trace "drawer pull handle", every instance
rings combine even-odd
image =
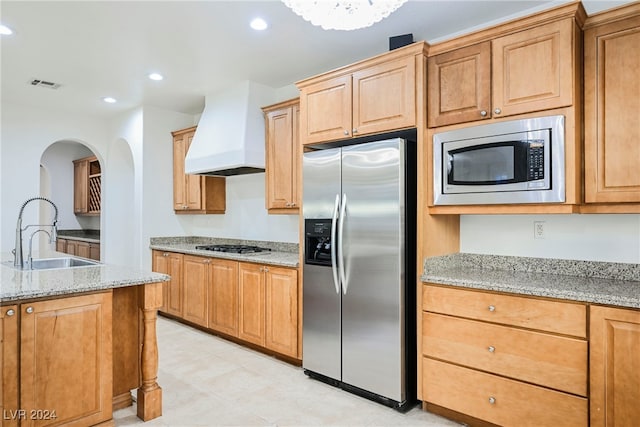
[[[9,309],[6,314],[9,317],[13,316],[15,313],[16,312],[12,309]]]
[[[493,346],[489,346],[488,349],[489,352],[494,353],[495,351],[495,347]]]
[[[496,399],[493,397],[489,397],[488,402],[489,400],[490,405],[491,403],[492,405],[496,403]]]
[[[496,309],[496,307],[492,305],[491,304],[488,308],[488,309],[490,312],[494,312]]]

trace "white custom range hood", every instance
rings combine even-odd
[[[185,159],[185,172],[189,174],[226,176],[265,172],[265,135],[264,118],[261,107],[274,103],[275,92],[272,88],[249,81],[245,81],[220,92],[206,96],[204,109]]]

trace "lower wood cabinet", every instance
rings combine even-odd
[[[296,359],[300,359],[299,342],[299,308],[300,294],[297,269],[215,258],[180,254],[153,250],[153,271],[170,275],[173,279],[165,285],[164,303],[160,311],[209,329]]]
[[[0,422],[2,426],[45,426],[50,425],[83,426],[98,424],[112,419],[112,303],[111,292],[102,293],[20,304],[1,308],[0,321],[2,381],[0,399],[2,403],[3,416]]]
[[[634,426],[638,424],[640,417],[640,311],[596,306],[590,306],[590,427]]]
[[[175,253],[162,251],[153,251],[152,258],[152,270],[156,272],[169,275],[171,280],[163,283],[163,303],[160,311],[177,316],[182,316],[183,312],[183,255]]]
[[[238,262],[234,261],[218,259],[212,259],[209,268],[208,293],[209,311],[209,328],[228,335],[238,337],[238,295],[239,291],[238,284]]]
[[[582,304],[506,295],[431,285],[424,285],[423,290],[421,353],[421,397],[424,402],[497,425],[540,426],[589,426],[589,414],[587,397],[588,347],[586,331],[587,306]]]
[[[98,243],[69,239],[58,238],[56,242],[56,251],[95,260],[100,261],[101,257],[101,251],[100,244]]]
[[[195,256],[185,255],[183,259],[183,318],[188,321],[204,327],[208,327],[208,288],[209,266],[211,262],[211,258]]]

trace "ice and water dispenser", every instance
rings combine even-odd
[[[331,246],[333,243],[331,237],[331,219],[305,219],[305,263],[309,264],[327,266],[331,266]]]

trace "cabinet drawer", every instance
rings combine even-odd
[[[472,291],[425,285],[423,289],[423,310],[433,312],[515,326],[586,338],[586,306],[581,304],[543,300],[531,298]]]
[[[423,355],[513,378],[583,396],[587,396],[587,342],[583,340],[502,326],[430,313],[423,313]]]
[[[587,399],[515,381],[430,359],[423,358],[423,391],[422,396],[425,401],[462,413],[503,426],[559,426],[568,427],[588,425],[588,410]]]

